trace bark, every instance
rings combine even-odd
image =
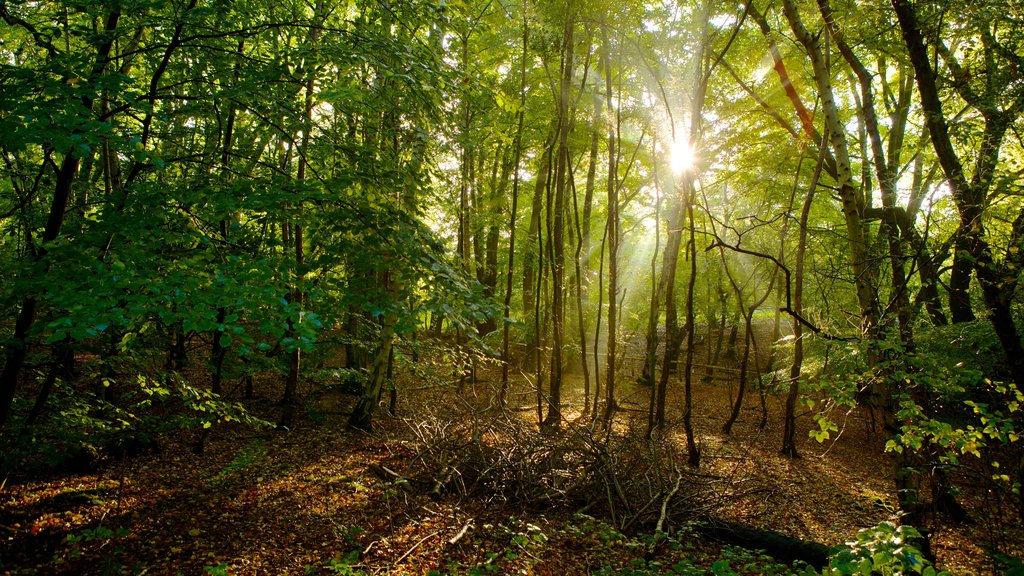
[[[506,150],[502,156],[500,175],[496,186],[492,186],[492,190],[489,200],[490,215],[485,242],[485,254],[483,270],[484,297],[490,302],[493,298],[497,291],[498,275],[498,252],[500,232],[500,222],[502,214],[502,204],[505,198],[513,166],[513,158],[514,154],[512,150]],[[478,332],[482,335],[488,334],[496,329],[496,319],[488,318],[478,326]]]
[[[470,177],[473,159],[473,152],[470,142],[470,127],[471,113],[469,105],[469,93],[463,92],[461,100],[460,152],[460,176],[458,245],[457,250],[464,266],[468,269],[471,261],[470,228],[470,207],[471,181]],[[461,45],[462,73],[466,79],[464,85],[469,86],[469,32],[462,34]]]
[[[723,521],[716,519],[710,519],[697,530],[706,538],[750,549],[763,550],[777,561],[784,563],[804,562],[818,569],[822,569],[828,565],[830,550],[827,546],[814,542],[801,540],[772,531]]]
[[[832,88],[832,82],[818,37],[810,33],[803,23],[794,0],[783,0],[784,12],[797,39],[804,47],[810,59],[828,130],[830,144],[835,157],[837,186],[842,208],[850,251],[851,266],[854,278],[856,294],[860,310],[862,333],[869,337],[873,336],[876,330],[878,312],[876,288],[870,283],[871,271],[868,244],[864,234],[862,219],[864,204],[854,185],[844,125],[840,120],[839,113]]]
[[[738,360],[738,349],[737,345],[738,341],[738,334],[740,319],[742,315],[739,308],[739,303],[737,303],[737,307],[734,311],[730,324],[730,331],[726,346],[726,358],[733,361]]]
[[[217,311],[216,322],[219,328],[213,331],[210,358],[211,368],[211,390],[216,394],[220,395],[222,391],[223,374],[227,351],[227,347],[223,345],[222,340],[225,333],[224,326],[227,316],[227,308],[221,305]],[[233,145],[234,127],[236,116],[236,108],[232,102],[229,108],[223,136],[221,160],[221,168],[227,175]],[[230,221],[226,218],[219,221],[219,228],[222,241],[225,245],[229,244]],[[240,41],[238,47],[238,56],[241,57],[244,44]],[[238,67],[236,62],[234,73],[237,82],[238,76]]]
[[[694,293],[697,276],[697,267],[696,224],[694,216],[694,208],[697,200],[696,189],[696,174],[688,174],[685,179],[686,205],[689,232],[688,253],[690,264],[686,303],[686,336],[688,344],[684,372],[684,391],[683,424],[687,445],[687,463],[694,468],[700,465],[700,450],[697,444],[692,422],[693,403],[692,394],[695,342],[695,310]],[[709,46],[711,39],[709,24],[713,4],[707,0],[702,4],[700,20],[701,40],[694,62],[695,66],[694,76],[697,80],[691,99],[690,121],[688,138],[689,144],[695,151],[700,149],[702,129],[702,114],[708,85],[713,67],[710,63]]]
[[[904,241],[900,231],[907,228],[897,221],[896,203],[901,151],[910,107],[911,87],[910,82],[903,82],[895,105],[890,117],[888,149],[884,146],[875,109],[874,76],[864,65],[846,41],[842,30],[837,24],[828,0],[817,0],[820,12],[841,54],[855,74],[860,88],[859,116],[871,148],[871,165],[879,185],[884,217],[881,221],[880,235],[885,237],[888,244],[891,269],[892,306],[896,311],[901,341],[905,349],[913,349],[912,315],[905,271]],[[879,75],[885,78],[885,69]]]
[[[599,147],[601,131],[601,123],[602,100],[595,89],[593,108],[594,125],[591,131],[591,136],[588,167],[586,179],[583,212],[581,225],[582,229],[581,251],[581,261],[583,273],[583,284],[587,288],[590,284],[591,224],[594,194],[596,185],[596,174],[599,155]]]
[[[656,355],[652,352],[657,349],[657,327],[660,309],[659,298],[660,282],[657,281],[657,261],[661,238],[660,233],[661,206],[662,202],[661,191],[657,169],[657,164],[655,164],[654,178],[656,194],[654,219],[655,227],[655,243],[650,263],[651,285],[651,302],[648,312],[647,335],[646,341],[647,349],[645,356],[643,372],[640,382],[650,387],[650,394],[648,414],[648,427],[647,434],[648,438],[652,437],[655,428],[659,423],[655,417],[659,409],[664,415],[664,397],[659,398],[654,383],[654,376],[656,372]]]
[[[747,0],[746,5],[751,16],[768,42],[773,61],[773,68],[787,97],[790,101],[799,119],[803,134],[807,141],[819,143],[822,139],[813,122],[813,116],[804,104],[792,83],[779,48],[773,37],[771,28],[765,16],[755,7],[751,1]],[[838,170],[833,152],[826,149],[825,171],[838,180]]]
[[[42,414],[46,403],[58,378],[69,380],[73,376],[74,354],[70,338],[66,338],[63,342],[58,344],[53,358],[53,362],[38,392],[37,397],[32,409],[25,420],[22,429],[22,435],[35,424]]]
[[[923,170],[924,156],[919,150],[914,159],[911,192],[907,203],[906,216],[901,221],[907,226],[902,232],[909,240],[918,269],[921,286],[915,300],[915,305],[922,302],[933,325],[943,326],[949,323],[939,297],[939,275],[937,263],[943,261],[942,257],[935,257],[922,236],[915,228],[916,218],[924,198],[924,191],[928,186],[936,169],[935,165],[926,177]],[[927,128],[921,138],[927,140]]]
[[[347,425],[349,429],[371,431],[373,412],[389,379],[393,355],[393,344],[397,334],[398,316],[406,286],[398,260],[400,256],[386,249],[380,256],[390,263],[381,274],[381,284],[385,289],[390,306],[382,317],[379,340],[362,393],[351,414]],[[416,212],[418,201],[418,182],[426,151],[427,135],[418,122],[413,126],[415,137],[409,162],[405,167],[406,177],[401,179],[404,183],[399,192],[397,209],[411,215]],[[396,163],[399,156],[397,130],[391,142],[391,150]],[[393,413],[397,400],[397,390],[393,387],[389,407]],[[435,46],[439,39],[436,29],[430,31],[430,43]]]
[[[966,252],[972,257],[974,272],[980,284],[986,309],[1002,348],[1011,377],[1019,390],[1024,386],[1024,352],[1010,306],[1018,281],[1019,255],[1007,258],[1002,267],[995,264],[991,247],[984,237],[983,214],[1006,130],[1024,107],[1024,90],[1018,88],[1010,101],[997,106],[989,99],[978,99],[962,81],[961,96],[982,113],[985,123],[971,180],[967,179],[959,156],[954,148],[940,98],[936,78],[914,8],[908,0],[891,0],[893,5],[916,76],[918,92],[933,147],[948,181],[960,219],[960,234]],[[1024,234],[1024,211],[1014,222],[1010,240],[1010,246],[1019,246]],[[962,71],[949,54],[943,55],[955,77],[962,77]],[[986,51],[993,49],[985,44]]]
[[[798,401],[803,359],[803,324],[799,319],[803,314],[803,289],[805,260],[807,241],[807,227],[810,211],[823,166],[826,134],[822,139],[816,166],[803,203],[799,223],[798,242],[794,260],[792,300],[794,350],[789,377],[789,385],[785,405],[784,426],[782,444],[782,454],[791,458],[798,458],[796,435],[796,406]]]
[[[557,142],[556,133],[552,132],[551,136],[545,144],[537,169],[537,175],[531,205],[530,221],[527,233],[523,267],[522,289],[523,301],[523,310],[532,311],[527,313],[527,329],[526,348],[523,361],[527,366],[539,355],[538,346],[540,334],[535,326],[538,320],[535,312],[539,286],[537,269],[540,265],[541,248],[541,218],[543,213],[544,199],[552,166],[551,159],[553,149]]]
[[[391,355],[392,347],[398,316],[396,312],[392,311],[385,314],[381,328],[381,343],[374,356],[364,390],[352,411],[347,425],[349,429],[364,431],[368,432],[372,431],[372,416],[387,379],[388,360]],[[391,292],[398,292],[399,287],[392,283]]]
[[[608,126],[608,160],[607,197],[608,213],[606,230],[609,268],[608,277],[608,328],[606,360],[605,389],[606,397],[604,421],[606,427],[610,424],[611,418],[617,408],[615,383],[617,363],[618,291],[618,245],[619,237],[618,192],[619,188],[618,175],[618,140],[619,116],[616,112],[616,121]],[[602,22],[601,30],[602,34],[601,59],[605,74],[606,106],[609,111],[613,110],[612,102],[613,88],[607,22]]]
[[[763,296],[743,312],[745,331],[745,343],[743,355],[740,364],[740,377],[736,400],[733,404],[732,411],[721,429],[724,435],[731,435],[732,428],[739,416],[742,408],[748,376],[748,369],[752,350],[756,351],[752,323],[753,316],[756,311],[771,295],[774,290],[774,284],[778,269],[774,268],[768,287],[765,291]],[[743,300],[743,290],[731,274],[727,266],[724,267],[736,294],[738,306],[742,309],[744,305]]]
[[[694,289],[697,275],[695,225],[693,212],[694,192],[691,184],[691,199],[687,199],[689,222],[689,231],[688,254],[690,262],[690,273],[688,281],[686,308],[686,327],[688,344],[685,364],[684,385],[684,401],[683,424],[687,442],[688,464],[693,467],[699,466],[700,460],[700,451],[695,439],[695,434],[692,423],[692,385],[694,350]],[[711,6],[706,2],[706,6]]]
[[[558,152],[556,165],[551,238],[550,245],[551,249],[552,305],[552,341],[548,411],[543,423],[545,428],[556,429],[561,426],[561,390],[563,366],[563,352],[565,321],[564,285],[565,245],[565,205],[566,189],[569,182],[569,157],[568,138],[570,118],[569,109],[573,79],[574,13],[570,7],[563,34],[563,59],[559,95]]]
[[[584,296],[583,269],[581,263],[583,243],[583,233],[580,223],[577,192],[573,179],[572,187],[573,197],[574,218],[576,238],[576,251],[574,260],[575,276],[575,290],[576,318],[579,337],[581,368],[584,383],[584,400],[583,415],[588,414],[590,407],[590,381],[587,339],[587,329],[584,314]]]
[[[969,290],[971,281],[973,268],[969,251],[968,240],[965,236],[958,234],[955,244],[951,274],[948,287],[948,303],[953,324],[975,321],[976,317],[973,311]]]
[[[725,340],[725,329],[727,318],[728,297],[726,292],[721,286],[721,278],[719,275],[718,280],[719,284],[716,288],[719,302],[719,319],[717,329],[714,330],[715,340],[714,350],[702,380],[706,382],[711,382],[714,377],[715,369],[721,356],[722,351]]]

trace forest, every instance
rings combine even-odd
[[[33,574],[572,574],[629,575],[668,574],[1024,574],[1024,345],[1024,299],[1018,291],[1024,256],[1024,4],[1017,0],[383,0],[0,0],[0,574]]]

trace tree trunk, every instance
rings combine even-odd
[[[584,405],[582,415],[586,417],[590,407],[590,381],[587,336],[587,328],[584,315],[584,304],[585,286],[583,280],[583,270],[581,262],[583,243],[583,232],[580,224],[577,193],[574,183],[572,189],[573,194],[574,218],[576,237],[576,250],[574,259],[575,277],[575,288],[576,318],[579,337],[581,366],[584,388]]]
[[[224,365],[227,353],[227,347],[224,342],[225,332],[224,326],[227,316],[227,308],[223,305],[218,307],[216,321],[218,328],[213,332],[210,356],[211,372],[211,390],[219,396],[222,392]],[[221,169],[225,175],[229,173],[229,168],[236,112],[234,104],[230,103],[223,136],[221,160]],[[219,229],[222,242],[227,246],[230,240],[230,221],[226,218],[219,221]],[[244,44],[239,42],[238,53],[240,58]],[[238,80],[238,68],[236,63],[235,70],[235,79]]]
[[[908,0],[891,0],[893,5],[916,76],[918,90],[932,145],[949,183],[961,222],[960,233],[965,250],[971,257],[993,328],[1000,342],[1012,378],[1019,391],[1024,387],[1024,349],[1010,307],[1018,280],[1019,253],[1008,257],[1001,267],[995,264],[991,248],[984,238],[983,213],[1004,138],[1018,107],[1024,105],[1024,93],[1019,94],[1014,106],[993,109],[987,100],[976,101],[972,94],[960,93],[970,104],[981,111],[985,121],[984,133],[975,156],[975,167],[970,183],[966,178],[961,161],[951,140],[938,89],[936,78],[914,8]],[[1024,211],[1014,221],[1009,246],[1019,246],[1024,236]],[[986,57],[993,57],[991,47],[986,47]]]
[[[771,295],[774,290],[774,283],[777,272],[777,268],[773,271],[768,287],[762,297],[751,305],[744,313],[745,339],[745,346],[740,365],[740,378],[736,401],[733,405],[732,412],[724,424],[722,430],[725,435],[731,434],[732,427],[740,415],[748,376],[748,369],[752,350],[756,353],[756,344],[753,331],[752,320],[754,313]],[[729,275],[737,296],[738,306],[743,307],[743,296],[741,287]],[[729,274],[727,267],[725,272]]]
[[[807,226],[814,197],[823,166],[828,134],[822,136],[817,163],[804,200],[800,217],[797,249],[794,258],[794,265],[792,299],[794,351],[789,377],[789,386],[785,404],[784,426],[782,442],[782,454],[791,458],[799,458],[796,439],[796,406],[798,401],[803,358],[803,325],[799,319],[803,314],[803,292],[805,259],[807,242]]]
[[[660,423],[657,419],[657,413],[664,414],[664,407],[665,397],[658,395],[654,380],[656,369],[656,351],[658,343],[657,327],[660,310],[660,283],[657,274],[657,261],[660,248],[660,227],[662,196],[660,184],[658,180],[657,164],[655,164],[654,176],[656,193],[654,218],[655,228],[655,242],[650,263],[651,285],[651,299],[648,315],[646,344],[647,352],[644,358],[644,366],[640,382],[650,387],[647,437],[652,437],[654,430]]]
[[[969,291],[973,267],[967,244],[967,238],[962,230],[957,232],[958,237],[955,242],[953,261],[949,283],[948,300],[952,323],[970,322],[976,320],[971,303]]]
[[[618,282],[619,203],[618,198],[618,142],[619,116],[616,110],[616,120],[608,126],[607,223],[607,242],[609,267],[608,278],[608,321],[606,349],[605,402],[604,423],[606,427],[610,425],[611,419],[617,408],[615,383],[617,366]],[[606,107],[609,113],[614,109],[612,105],[613,87],[610,57],[610,45],[607,22],[602,21],[601,26],[602,39],[601,54],[602,67],[605,73]]]
[[[850,251],[850,261],[855,283],[855,289],[861,316],[861,331],[869,338],[874,336],[878,317],[877,292],[871,281],[870,257],[862,223],[863,201],[854,186],[844,125],[840,121],[838,108],[833,93],[831,79],[818,37],[811,34],[803,24],[794,0],[783,0],[785,15],[797,39],[804,47],[810,59],[814,73],[814,77],[828,129],[830,144],[835,158],[838,193],[840,197]]]
[[[558,148],[555,178],[551,239],[549,243],[551,248],[552,302],[552,345],[550,365],[548,411],[543,424],[545,428],[556,429],[560,427],[562,418],[561,407],[561,388],[563,372],[563,352],[565,321],[564,289],[566,188],[569,182],[569,158],[568,139],[570,118],[569,111],[573,78],[574,12],[570,6],[566,19],[563,37],[563,56],[559,95]]]
[[[492,186],[492,192],[489,198],[490,218],[488,224],[485,242],[485,254],[483,272],[484,297],[489,301],[493,300],[497,291],[498,273],[498,249],[500,234],[500,221],[503,212],[502,208],[513,166],[514,151],[505,149],[501,162],[500,175],[496,186]],[[495,318],[490,317],[478,326],[478,334],[485,335],[494,331],[497,327]]]
[[[542,259],[540,233],[545,194],[552,167],[551,157],[553,149],[557,142],[556,138],[557,134],[553,132],[550,139],[546,142],[537,167],[537,174],[531,206],[530,221],[528,228],[524,258],[522,286],[523,310],[528,311],[526,321],[527,326],[526,347],[523,363],[529,366],[539,355],[539,345],[540,335],[536,327],[538,320],[536,316],[536,302],[539,290],[538,273],[537,269],[540,265],[538,261]]]
[[[373,359],[367,381],[362,394],[354,407],[347,425],[349,429],[364,431],[368,432],[372,431],[372,415],[387,379],[388,360],[391,355],[393,341],[398,318],[397,313],[392,311],[385,314],[381,328],[380,345]],[[397,293],[399,288],[392,283],[391,293]]]
[[[687,246],[690,263],[690,273],[688,281],[686,308],[686,327],[688,344],[684,372],[684,401],[683,424],[687,442],[688,464],[693,467],[699,466],[700,460],[700,451],[695,439],[695,434],[692,423],[692,379],[693,373],[695,317],[694,310],[694,290],[697,274],[695,225],[693,209],[695,191],[692,184],[687,187],[690,191],[689,196],[686,200],[689,224],[689,241]],[[704,4],[710,6],[709,1]]]
[[[314,92],[316,87],[315,76],[316,66],[304,61],[304,73],[309,75],[305,85],[302,137],[299,147],[299,155],[296,178],[300,183],[306,179],[308,150],[313,123]],[[289,351],[288,372],[286,376],[284,394],[282,400],[282,415],[279,423],[283,427],[291,426],[297,402],[297,394],[298,382],[301,370],[301,347],[295,342],[293,350]],[[294,271],[295,283],[288,303],[301,314],[305,296],[303,290],[305,260],[304,251],[304,232],[301,224],[293,224]],[[310,31],[310,49],[316,51],[320,29],[314,26]],[[324,9],[323,0],[317,0],[314,10],[314,20],[318,20]],[[303,209],[301,200],[297,208],[300,214]],[[292,322],[300,321],[302,316],[297,316]]]
[[[529,30],[527,18],[524,12],[522,39],[522,52],[520,64],[520,105],[517,115],[517,127],[514,142],[513,180],[511,206],[509,214],[509,234],[508,261],[503,309],[502,368],[501,386],[498,400],[499,406],[505,407],[508,389],[508,379],[511,360],[510,351],[510,314],[513,289],[513,278],[515,258],[516,238],[516,223],[518,207],[520,178],[519,171],[522,153],[522,135],[525,121],[526,73],[526,64],[529,35]]]

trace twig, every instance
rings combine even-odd
[[[661,494],[656,494],[648,500],[646,504],[642,507],[634,514],[630,518],[623,526],[623,531],[628,531],[631,526],[646,512],[649,507],[657,501]]]
[[[384,540],[382,539],[378,539],[380,540],[375,540],[370,543],[363,551],[361,555],[362,556],[364,556],[368,554],[372,549],[372,548]]]
[[[659,519],[656,525],[656,534],[662,532],[663,526],[667,516],[668,504],[671,499],[678,491],[681,485],[682,475],[677,473],[677,476],[675,484],[672,490],[663,498]]]
[[[427,540],[439,534],[442,530],[438,530],[424,537],[420,540],[412,547],[408,550],[394,562],[394,565],[398,565],[407,557],[411,554],[418,548]]]
[[[454,545],[467,533],[468,529],[472,526],[473,522],[473,518],[469,518],[465,523],[460,532],[448,540],[448,545]]]

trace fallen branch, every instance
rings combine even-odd
[[[422,545],[425,541],[437,535],[442,531],[438,530],[426,536],[421,539],[412,547],[408,550],[393,563],[396,566],[402,562],[406,558]]]
[[[719,520],[711,519],[703,526],[697,529],[698,533],[707,538],[753,550],[758,549],[763,550],[777,561],[787,564],[797,561],[801,561],[820,570],[828,564],[829,548],[819,543],[802,540],[776,532]]]
[[[677,474],[676,482],[673,488],[665,497],[662,502],[659,519],[656,525],[656,533],[662,532],[663,526],[667,516],[668,506],[670,500],[678,491],[681,485],[682,478],[682,474]]]
[[[472,526],[473,522],[473,518],[469,518],[463,526],[461,530],[454,536],[448,540],[448,545],[453,545],[457,543],[468,531],[468,529]]]

